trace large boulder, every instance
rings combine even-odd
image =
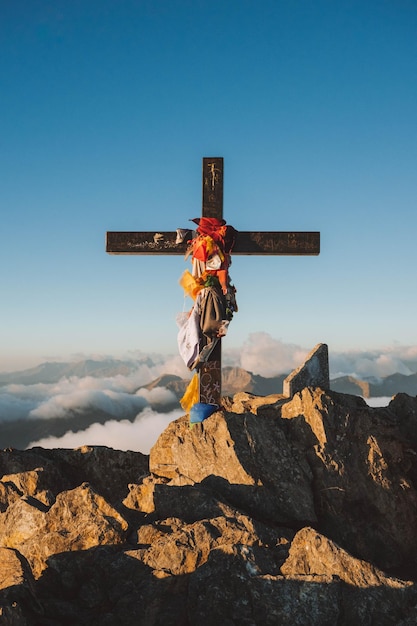
[[[312,484],[318,527],[322,532],[359,557],[375,563],[381,568],[394,570],[400,565],[417,568],[417,492],[412,480],[415,451],[400,432],[401,418],[390,408],[371,409],[361,398],[317,389],[306,388],[282,407],[281,414],[283,427],[287,438],[308,461],[309,467],[314,477]]]
[[[150,470],[153,475],[173,480],[184,477],[196,483],[203,483],[232,505],[258,517],[276,523],[299,527],[306,523],[316,523],[316,517],[311,486],[313,478],[309,465],[291,446],[278,422],[278,414],[261,419],[252,413],[238,414],[219,410],[209,418],[191,428],[187,417],[180,418],[169,425],[159,438],[150,453]]]
[[[417,590],[414,584],[387,577],[367,564],[356,560],[312,529],[304,528],[296,535],[291,545],[288,558],[281,567],[281,573],[271,571],[260,550],[252,547],[238,545],[219,548],[211,553],[208,561],[195,571],[190,578],[188,596],[190,623],[205,626],[248,624],[259,626],[323,626],[363,624],[399,625],[406,615],[414,620],[417,600]]]
[[[248,394],[239,394],[228,406],[240,412],[219,411],[203,422],[190,427],[187,417],[182,417],[169,425],[151,450],[149,466],[152,475],[140,489],[147,492],[149,502],[146,512],[164,513],[169,509],[177,511],[188,482],[190,495],[184,498],[183,511],[193,497],[207,503],[213,498],[225,502],[258,518],[295,528],[308,524],[313,525],[358,557],[374,562],[380,567],[394,571],[399,567],[413,569],[417,562],[417,494],[413,480],[415,476],[415,451],[410,440],[405,439],[403,430],[412,431],[413,404],[402,398],[381,409],[370,408],[362,398],[314,388],[306,388],[287,401],[271,396],[269,405]],[[403,408],[406,418],[399,419],[399,407]],[[174,503],[173,487],[177,487]]]
[[[79,487],[58,494],[55,503],[48,509],[34,499],[22,498],[9,506],[6,512],[0,516],[0,546],[18,549],[31,564],[34,575],[38,578],[47,565],[47,559],[54,554],[76,550],[85,550],[95,546],[110,544],[123,544],[128,525],[127,521],[100,495],[95,493],[87,483]]]
[[[114,504],[119,503],[128,494],[128,482],[140,482],[140,478],[148,474],[148,456],[139,452],[115,450],[105,446],[83,446],[76,449],[45,449],[37,447],[25,451],[10,449],[0,451],[0,512],[7,507],[7,499],[14,498],[13,491],[20,496],[34,497],[48,505],[52,504],[57,494],[65,490],[73,489],[85,482],[90,483],[93,489]]]

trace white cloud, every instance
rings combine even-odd
[[[163,365],[163,369],[165,373],[167,373],[178,376],[181,378],[190,378],[190,372],[186,366],[182,358],[178,355],[179,356],[171,356],[167,358]]]
[[[382,378],[397,373],[405,375],[410,375],[416,371],[417,347],[402,347],[396,346],[370,351],[354,351],[342,353],[332,353],[330,350],[329,359],[330,363],[331,377],[335,378],[344,375],[351,375],[358,378],[371,377]]]
[[[235,348],[226,352],[223,360],[224,364],[238,366],[259,375],[270,377],[290,372],[302,364],[306,356],[314,346],[306,348],[295,344],[288,344],[274,338],[266,332],[252,333],[240,349]],[[331,378],[347,375],[353,376],[358,378],[371,377],[381,378],[396,373],[407,375],[417,372],[417,346],[402,346],[396,345],[373,350],[358,350],[342,353],[333,351],[329,345],[329,362]]]
[[[102,411],[112,416],[120,418],[126,417],[126,412],[130,413],[143,409],[149,403],[142,397],[122,392],[115,392],[111,390],[103,390],[85,390],[77,391],[67,394],[60,394],[52,397],[43,402],[29,413],[29,418],[40,418],[44,419],[53,418],[62,418],[73,412],[84,412],[88,410],[97,410]]]
[[[41,383],[28,385],[20,384],[11,384],[0,387],[0,422],[20,419],[37,418],[61,418],[76,411],[95,410],[104,411],[110,415],[121,419],[128,413],[129,417],[144,408],[149,404],[171,404],[175,399],[174,394],[167,390],[155,389],[149,392],[141,387],[165,373],[173,373],[167,369],[168,364],[160,364],[152,367],[140,365],[132,374],[100,378],[91,376],[62,378],[59,382],[50,384]],[[169,360],[177,371],[181,371],[179,360]],[[187,375],[188,369],[183,374]]]
[[[163,387],[156,387],[150,390],[144,388],[140,389],[136,392],[135,396],[145,399],[149,404],[169,404],[173,402],[177,401],[175,394],[169,390]]]
[[[265,377],[271,377],[276,375],[290,372],[302,363],[309,350],[293,344],[286,344],[279,340],[272,338],[269,334],[262,332],[251,334],[241,349],[239,357],[240,361],[239,366],[255,374],[261,375]]]
[[[75,433],[71,431],[60,437],[53,437],[45,438],[29,444],[28,448],[38,446],[45,448],[75,448],[85,445],[104,445],[114,449],[138,451],[147,455],[160,434],[168,425],[172,421],[183,415],[183,410],[176,410],[168,413],[160,414],[147,408],[138,415],[133,423],[127,420],[117,421],[111,420],[103,424],[94,424],[85,430]]]

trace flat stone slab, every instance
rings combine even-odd
[[[283,394],[288,397],[292,397],[296,393],[301,391],[306,387],[319,387],[325,390],[330,389],[328,349],[327,344],[319,343],[313,349],[307,356],[303,364],[293,371],[283,382]]]

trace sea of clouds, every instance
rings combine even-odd
[[[27,447],[38,446],[49,448],[74,448],[84,445],[103,445],[122,450],[130,449],[147,454],[159,435],[169,423],[183,414],[181,409],[165,412],[160,409],[164,406],[170,407],[175,401],[174,393],[163,387],[157,387],[151,390],[140,388],[164,374],[174,374],[184,378],[191,376],[178,355],[164,359],[159,358],[155,364],[139,362],[137,368],[131,374],[100,378],[91,376],[62,378],[59,382],[51,384],[41,383],[29,385],[11,384],[0,387],[0,424],[4,421],[58,418],[94,410],[104,412],[111,417],[105,424],[96,423],[79,432],[68,432],[62,437],[50,437],[32,443]],[[223,351],[223,365],[237,366],[265,377],[288,373],[300,365],[310,350],[276,339],[265,333],[251,334],[241,348]],[[396,346],[372,351],[330,352],[330,378],[349,375],[361,378],[367,377],[380,378],[397,372],[407,375],[417,372],[417,346]],[[374,398],[366,400],[370,406],[386,406],[391,398]],[[123,419],[126,414],[137,416],[132,420]]]

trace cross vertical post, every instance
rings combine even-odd
[[[223,218],[223,179],[224,165],[223,158],[219,157],[215,158],[208,158],[203,158],[202,181],[202,216],[207,217],[216,218],[220,220]],[[199,372],[199,394],[200,402],[221,405],[221,386],[222,382],[221,365],[221,339],[219,339],[215,347],[208,360],[201,365]]]

